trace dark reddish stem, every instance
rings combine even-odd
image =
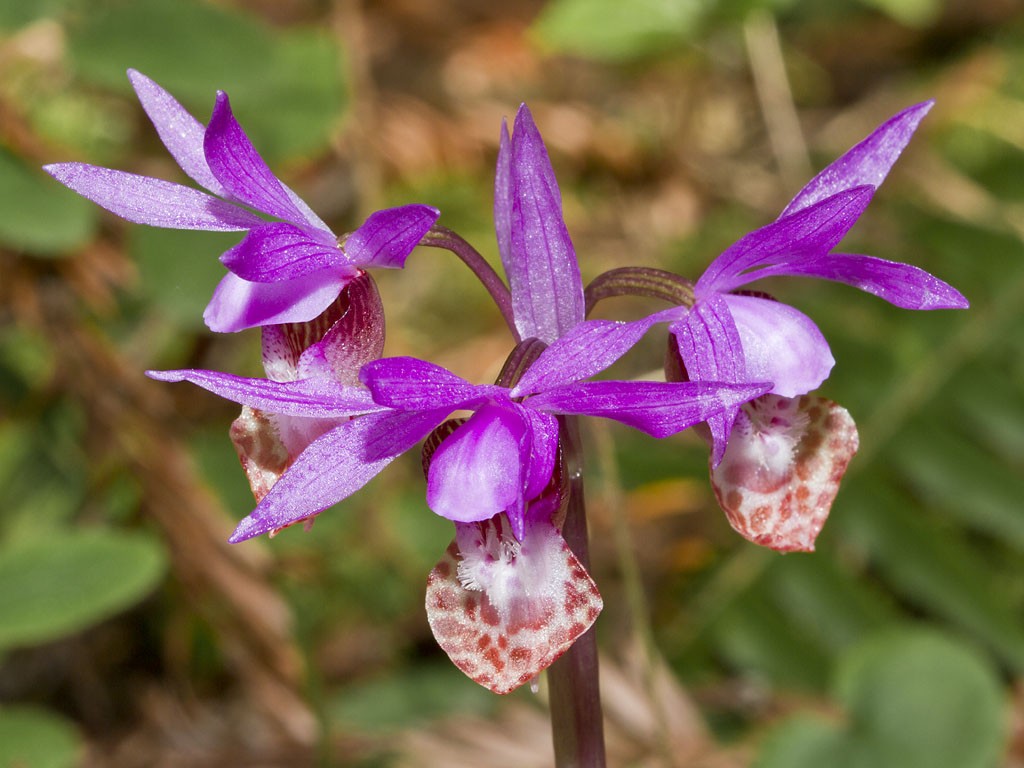
[[[548,671],[551,718],[556,768],[603,768],[606,764],[602,710],[599,689],[597,645],[594,627],[590,627]],[[579,561],[589,570],[588,536],[583,484],[583,458],[577,417],[562,417],[561,437],[569,483],[568,508],[562,534]]]
[[[510,292],[501,277],[476,249],[454,231],[446,227],[435,224],[420,241],[420,245],[445,249],[450,251],[462,260],[474,273],[491,296],[517,342],[521,341],[515,326]]]

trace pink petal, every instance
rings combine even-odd
[[[880,185],[916,130],[921,121],[933,105],[934,101],[927,101],[908,108],[895,115],[873,131],[870,135],[828,166],[801,190],[781,213],[781,218],[792,214],[841,191],[863,185],[869,185],[876,188]]]
[[[226,191],[213,175],[206,161],[203,146],[206,127],[199,122],[172,96],[148,77],[133,69],[128,69],[128,76],[140,102],[166,148],[184,172],[199,185],[220,196],[227,196]]]
[[[496,165],[494,195],[494,221],[499,254],[503,267],[507,275],[513,271],[514,266],[511,253],[512,184],[511,175],[511,142],[506,121],[503,117],[499,141],[499,148]]]
[[[508,400],[508,390],[494,385],[474,385],[442,367],[413,357],[395,357],[375,360],[365,365],[360,372],[361,381],[369,388],[377,402],[395,408],[406,410],[418,410],[441,407],[455,408],[470,407],[472,403],[485,400],[489,397]]]
[[[337,297],[347,280],[341,276],[331,273],[316,273],[292,280],[273,283],[260,283],[247,281],[229,272],[218,285],[204,313],[204,319],[208,327],[215,332],[233,332],[266,325],[310,321],[322,313]]]
[[[470,522],[486,520],[511,507],[522,506],[532,439],[528,424],[514,407],[487,405],[482,407],[438,446],[431,459],[428,473],[427,504],[436,514],[456,522]]]
[[[245,280],[255,282],[279,282],[301,278],[313,273],[330,270],[349,277],[356,275],[356,269],[349,264],[341,250],[330,234],[283,222],[265,222],[252,228],[243,240],[221,255],[221,262],[235,274]]]
[[[787,304],[768,299],[751,296],[730,294],[722,297],[734,321],[742,343],[747,379],[773,382],[772,393],[786,397],[795,397],[816,389],[828,376],[835,362],[825,338],[810,318]]]
[[[295,204],[290,194],[269,168],[253,146],[249,138],[233,116],[227,94],[218,92],[214,109],[204,137],[204,152],[210,169],[217,179],[232,196],[260,211],[294,223],[304,222],[316,227],[318,223],[309,221]]]
[[[67,187],[113,213],[131,222],[166,228],[219,231],[245,230],[264,223],[262,219],[239,207],[198,190],[162,180],[82,163],[71,162],[44,166],[44,170]]]
[[[718,501],[733,528],[750,541],[780,551],[813,551],[815,540],[825,522],[845,471],[858,447],[858,437],[855,424],[847,411],[833,402],[814,396],[804,396],[794,400],[767,395],[743,407],[729,440],[728,449],[721,463],[711,469],[711,481]]]
[[[435,638],[454,664],[474,681],[496,693],[506,694],[536,677],[562,655],[593,624],[604,605],[596,586],[550,521],[538,521],[528,525],[521,543],[516,541],[503,514],[486,521],[456,526],[457,536],[428,577],[426,599],[427,618]]]
[[[377,211],[344,240],[343,249],[345,257],[351,265],[362,267],[402,268],[408,256],[439,217],[439,211],[426,205],[415,204]]]

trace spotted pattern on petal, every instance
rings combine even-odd
[[[521,543],[514,540],[507,519],[503,513],[487,521],[456,526],[459,533],[428,577],[426,600],[428,620],[435,639],[456,666],[476,682],[498,694],[506,694],[534,678],[556,660],[592,625],[603,606],[597,587],[550,521],[536,521],[527,527]]]
[[[271,418],[261,411],[243,405],[241,413],[232,424],[230,430],[230,437],[238,455],[257,503],[267,494],[290,463],[291,459]]]
[[[752,542],[780,551],[813,551],[815,539],[823,527],[845,471],[858,447],[858,434],[852,418],[846,410],[832,401],[808,395],[793,399],[767,394],[745,405],[729,438],[728,448],[720,465],[711,469],[711,480],[717,499],[734,529]]]

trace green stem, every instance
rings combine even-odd
[[[548,671],[551,718],[556,768],[603,768],[606,764],[602,712],[599,688],[596,636],[592,625]],[[562,535],[579,561],[589,570],[588,536],[583,485],[583,458],[577,417],[562,417],[562,443],[569,483],[568,507]]]

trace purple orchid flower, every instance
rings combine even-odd
[[[716,258],[695,284],[693,307],[674,307],[634,322],[590,321],[577,324],[547,349],[527,375],[566,370],[569,358],[578,362],[571,375],[582,377],[592,376],[616,361],[654,325],[665,321],[675,338],[688,380],[696,381],[772,381],[770,393],[790,399],[807,393],[822,384],[835,363],[826,341],[814,322],[798,310],[766,297],[735,292],[756,279],[782,275],[809,276],[847,283],[907,309],[967,308],[968,302],[956,289],[917,267],[864,255],[837,253],[832,251],[858,219],[933,102],[924,102],[899,112],[820,173],[795,196],[776,221],[741,238]],[[710,419],[713,467],[722,462],[740,406],[721,412]]]
[[[47,165],[44,170],[76,192],[129,221],[165,228],[248,232],[241,242],[220,257],[230,271],[217,287],[203,317],[212,331],[231,332],[264,325],[309,321],[321,314],[363,267],[402,268],[407,257],[440,213],[425,205],[409,205],[376,212],[340,243],[334,233],[298,196],[273,174],[232,114],[227,94],[218,92],[209,125],[204,127],[161,87],[138,71],[127,73],[143,107],[167,149],[187,176],[211,193],[162,180],[76,162]],[[253,213],[250,208],[279,220],[270,222]]]

